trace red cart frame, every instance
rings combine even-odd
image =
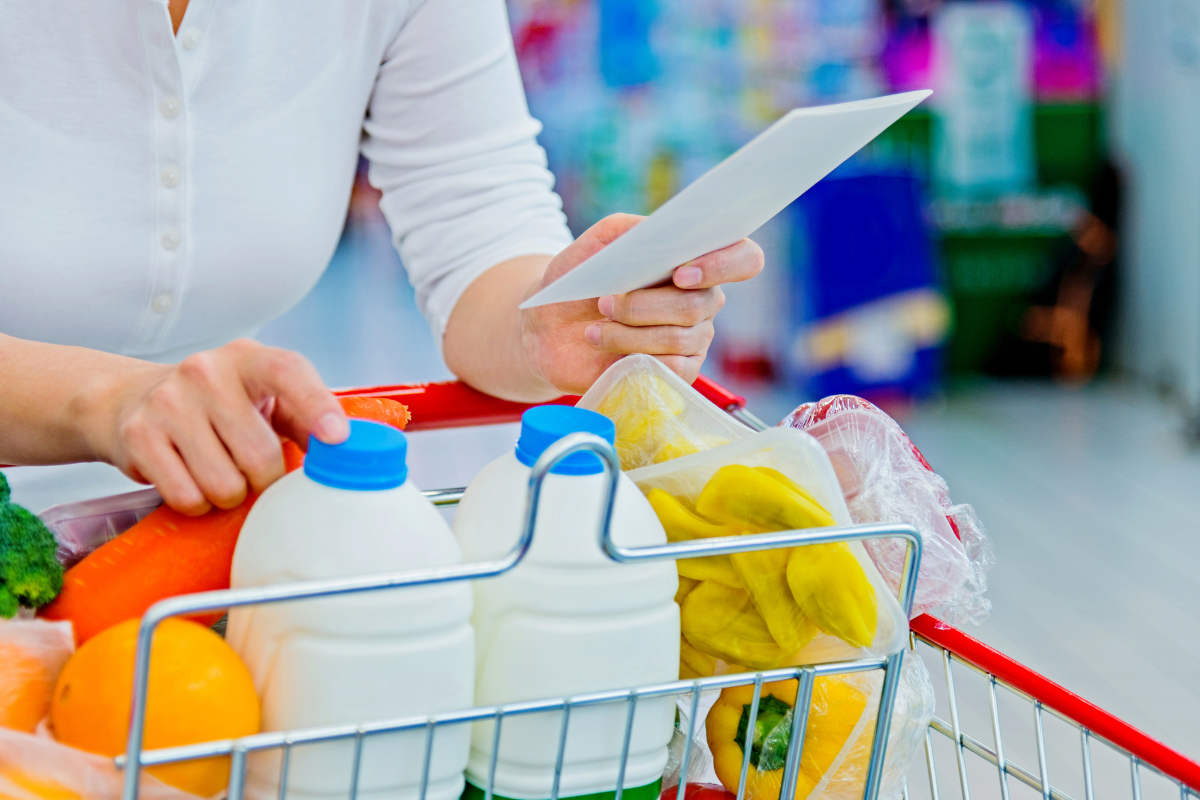
[[[1178,787],[1180,799],[1200,798],[1200,765],[1095,705],[961,631],[925,614],[911,621],[912,636],[941,653],[951,702],[951,719],[948,723],[936,717],[929,730],[948,737],[955,745],[958,784],[963,798],[971,796],[965,757],[969,752],[997,768],[1002,794],[1007,799],[1009,776],[1040,792],[1044,798],[1070,798],[1056,787],[1049,781],[1041,722],[1043,709],[1077,728],[1080,734],[1085,799],[1092,800],[1095,792],[1089,745],[1096,739],[1129,759],[1132,797],[1141,800],[1141,770],[1150,769]],[[500,400],[481,393],[458,381],[410,385],[400,385],[342,390],[336,394],[390,398],[407,404],[414,418],[408,429],[414,431],[516,422],[529,405]],[[1005,758],[994,697],[997,688],[1004,688],[1028,699],[1033,705],[1037,723],[1039,762],[1036,773]],[[986,677],[992,694],[993,743],[992,747],[963,732],[959,724],[951,663],[963,664]],[[754,429],[768,427],[746,409],[746,400],[703,375],[692,385],[711,402]],[[927,738],[926,748],[932,794],[937,797],[939,781],[933,757],[932,742]],[[568,395],[552,402],[573,405],[579,398]]]

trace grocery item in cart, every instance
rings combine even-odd
[[[214,509],[198,517],[188,516],[163,505],[157,491],[150,489],[59,506],[47,510],[42,516],[57,541],[59,559],[68,570],[62,581],[62,592],[40,612],[45,618],[72,621],[79,645],[113,624],[141,615],[157,601],[177,595],[229,588],[230,564],[241,527],[259,495],[252,493],[233,509]],[[350,417],[372,419],[402,429],[410,417],[405,405],[386,398],[342,397],[339,402]],[[302,466],[303,454],[293,442],[283,443],[284,464],[289,472]],[[224,612],[212,612],[193,617],[199,624],[212,625]]]
[[[815,677],[794,797],[798,800],[857,800],[862,797],[872,747],[883,676],[877,671]],[[750,762],[745,784],[745,800],[779,800],[799,681],[792,680],[763,683],[752,729],[750,723],[754,685],[726,687],[706,717],[706,737],[717,776],[729,791],[737,791],[748,745],[750,749]],[[923,742],[925,732],[934,712],[935,700],[931,681],[922,661],[915,653],[906,653],[888,738],[888,747],[879,796],[882,800],[898,800],[903,794],[904,779]]]
[[[680,673],[702,675],[724,670],[763,669],[889,654],[903,645],[908,623],[896,600],[860,543],[845,542],[677,560],[680,576],[700,582],[680,589],[684,644],[716,660],[706,665],[685,646]],[[672,541],[850,524],[849,514],[827,456],[810,436],[794,431],[774,429],[704,452],[633,471],[628,474],[646,494]]]
[[[847,501],[851,516],[855,523],[901,522],[913,525],[923,538],[923,552],[912,615],[935,611],[939,617],[955,623],[978,622],[989,614],[990,602],[982,596],[987,587],[986,574],[994,559],[984,528],[969,505],[952,505],[945,481],[933,469],[892,418],[864,399],[848,395],[837,395],[800,406],[779,425],[804,430],[815,438],[829,455]],[[865,547],[894,591],[899,585],[906,548],[902,540],[888,539],[865,542]]]
[[[63,570],[56,557],[56,545],[52,535],[42,520],[20,505],[11,502],[9,485],[5,476],[0,473],[0,618],[12,618],[20,607],[36,608],[50,602],[62,588]]]
[[[153,603],[171,596],[229,588],[229,569],[240,530],[257,497],[253,495],[232,510],[217,509],[193,518],[164,505],[153,511],[128,530],[97,548],[67,571],[60,595],[39,612],[45,619],[72,621],[77,644],[81,646],[94,636],[125,619],[140,617]],[[223,615],[211,612],[192,616],[193,621],[209,627]]]
[[[599,412],[613,421],[616,428],[615,444],[623,469],[630,470],[698,452],[748,436],[753,432],[718,408],[652,356],[637,353],[621,359],[603,373],[576,406]]]
[[[259,732],[260,714],[259,701],[246,668],[226,643],[211,629],[185,620],[167,619],[155,629],[146,702],[144,745],[148,750],[252,735]],[[132,618],[95,636],[72,655],[57,678],[49,722],[58,742],[111,758],[125,752],[133,692],[135,657],[140,621]],[[166,783],[196,795],[209,797],[227,788],[231,760],[226,755],[148,768],[148,772]]]
[[[230,612],[227,639],[245,661],[261,697],[264,730],[284,730],[335,723],[362,722],[469,708],[473,699],[474,657],[470,587],[462,582],[238,608]],[[405,434],[379,423],[351,419],[348,441],[332,446],[311,440],[303,469],[287,475],[263,493],[245,523],[234,555],[231,583],[236,588],[300,580],[416,570],[461,563],[462,555],[444,519],[407,478]],[[373,737],[362,744],[357,797],[417,798],[421,787],[425,732],[411,731]],[[356,753],[353,742],[341,741],[297,748],[290,754],[287,795],[304,798],[347,797]],[[428,770],[428,800],[453,800],[461,794],[469,744],[469,729],[461,726],[439,729]],[[250,798],[275,798],[279,790],[280,753],[274,751],[250,756],[246,789]]]
[[[672,598],[678,586],[672,562],[617,564],[606,557],[596,542],[607,478],[597,455],[576,452],[558,463],[543,483],[532,544],[526,558],[508,574],[476,582],[474,623],[478,642],[476,701],[480,706],[674,681],[679,663],[679,611]],[[502,556],[516,543],[522,531],[531,467],[550,444],[575,431],[591,432],[612,442],[615,427],[604,416],[579,408],[547,405],[524,412],[518,447],[487,466],[469,485],[455,515],[454,529],[468,561]],[[557,795],[566,798],[613,792],[616,788],[627,713],[620,703],[572,709]],[[557,712],[504,718],[494,774],[493,797],[541,800],[552,796],[563,714]],[[673,726],[674,702],[672,697],[639,700],[625,771],[623,799],[651,800],[657,796]],[[613,539],[627,547],[663,544],[667,540],[654,512],[635,485],[624,474],[620,475],[612,521]],[[482,796],[488,780],[495,726],[490,721],[474,725],[467,796]]]
[[[7,800],[114,800],[121,797],[124,773],[117,768],[112,758],[90,753],[56,742],[43,727],[36,735],[0,728],[0,798]],[[197,796],[168,785],[144,771],[139,780],[138,800],[197,800]]]
[[[16,619],[0,622],[0,726],[30,733],[48,715],[55,682],[63,665],[75,649],[69,623]]]

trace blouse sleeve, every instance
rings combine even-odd
[[[366,115],[362,151],[370,162],[369,181],[383,193],[381,207],[416,292],[417,302],[440,344],[453,306],[470,283],[489,268],[514,256],[557,253],[572,240],[544,153],[535,138],[542,126],[528,113],[503,0],[417,0],[385,54]]]

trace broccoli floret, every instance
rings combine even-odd
[[[63,569],[56,557],[56,544],[52,534],[40,519],[26,509],[10,502],[10,490],[5,476],[0,473],[0,617],[12,618],[20,605],[35,608],[51,602],[61,590],[63,583]]]

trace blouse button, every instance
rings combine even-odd
[[[164,231],[161,237],[161,241],[164,248],[172,250],[178,247],[181,242],[181,234],[179,230],[172,228]]]
[[[168,188],[172,188],[178,185],[181,180],[181,173],[178,167],[174,165],[168,165],[160,172],[160,179],[163,185]]]
[[[156,312],[163,313],[170,309],[173,301],[171,296],[166,293],[155,296],[152,302],[152,307]]]
[[[181,112],[181,103],[175,96],[168,96],[161,101],[160,106],[160,110],[163,116],[168,119],[173,119]]]
[[[193,29],[185,32],[181,38],[182,45],[185,49],[192,50],[196,49],[200,43],[201,35],[198,31]]]

